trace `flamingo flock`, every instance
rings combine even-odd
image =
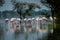
[[[17,31],[21,31],[21,27],[24,26],[23,28],[25,33],[26,31],[31,32],[34,27],[33,28],[33,23],[32,23],[35,19],[36,23],[36,28],[35,26],[36,29],[34,30],[48,30],[48,27],[46,26],[46,22],[49,20],[45,17],[41,17],[43,18],[26,18],[22,20],[23,19],[17,18],[12,18],[10,19],[6,18],[5,20],[6,26],[6,30],[10,30],[8,28],[9,24],[8,26],[10,20],[11,27],[10,27],[15,33],[16,29]],[[20,21],[21,23],[21,20],[24,24],[25,25],[21,25]],[[42,19],[44,21],[42,26]],[[51,16],[50,19],[51,20],[53,20]],[[55,17],[54,17],[55,19],[57,18]],[[40,26],[39,27],[39,25],[40,25]]]

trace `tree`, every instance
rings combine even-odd
[[[50,40],[60,40],[60,31],[59,33],[60,29],[60,15],[59,17],[60,13],[60,0],[47,0],[47,3],[52,6],[52,17],[56,16],[56,28],[54,29],[53,36],[50,37],[54,37]],[[53,9],[54,9],[54,10],[53,11]],[[54,18],[53,17],[53,19],[54,19]]]
[[[4,0],[0,0],[0,6],[2,6],[3,5],[5,1]]]
[[[18,15],[19,13],[21,20],[23,16],[24,19],[26,15],[31,16],[31,14],[29,13],[32,9],[37,8],[41,8],[39,6],[33,3],[19,3],[13,0],[13,5],[15,6],[14,10],[17,9]],[[21,13],[24,12],[22,10],[24,9],[24,5],[26,8],[28,5],[28,9],[25,9],[25,13]],[[27,6],[26,7],[26,5],[27,5]]]

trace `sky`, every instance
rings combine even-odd
[[[21,3],[25,2],[30,3],[34,3],[40,6],[42,8],[40,10],[50,10],[50,8],[48,8],[39,1],[41,0],[15,0],[18,2],[23,2]],[[4,2],[3,6],[0,7],[0,11],[11,10],[12,10],[14,6],[12,4],[11,0],[5,0],[5,4]],[[36,8],[35,11],[38,11],[39,9]]]

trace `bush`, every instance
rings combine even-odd
[[[49,24],[48,27],[48,29],[53,29],[53,24]]]

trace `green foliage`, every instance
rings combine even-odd
[[[53,24],[48,24],[48,29],[53,29]]]
[[[45,4],[47,1],[45,0],[40,0],[42,1],[40,2]]]
[[[36,8],[40,8],[39,5],[37,5],[33,3],[17,3],[14,1],[13,0],[13,4],[16,3],[14,6],[16,7],[13,9],[17,9],[17,11],[20,16],[21,19],[21,15],[24,19],[26,16],[32,16],[31,13],[29,13],[32,9]],[[25,8],[22,6],[24,6],[27,5],[28,7],[28,9],[24,10],[25,12],[24,14],[22,10],[23,9]]]

